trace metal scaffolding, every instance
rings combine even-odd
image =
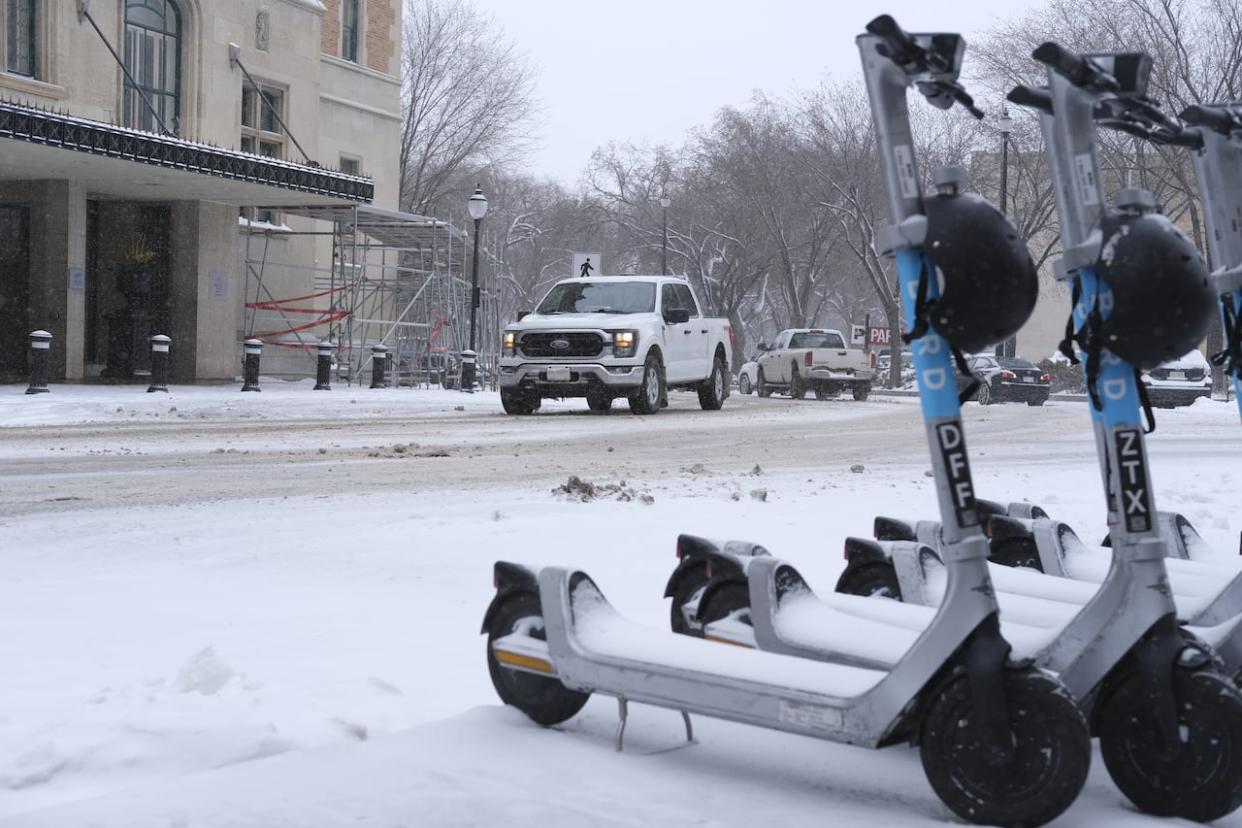
[[[267,344],[301,350],[307,355],[303,374],[313,375],[316,342],[325,337],[336,343],[338,381],[353,382],[369,377],[373,345],[384,345],[390,350],[393,384],[417,387],[436,384],[454,388],[459,380],[460,354],[468,342],[471,285],[462,275],[469,250],[466,232],[448,221],[364,206],[279,208],[283,214],[316,219],[331,224],[331,231],[301,232],[266,227],[248,234],[245,255],[246,283],[246,335],[260,338]],[[481,384],[495,383],[495,363],[499,356],[499,309],[487,284],[491,274],[484,274],[476,338]],[[272,260],[269,255],[273,235],[332,237],[332,266],[325,268]],[[277,299],[264,284],[264,276],[277,268],[308,272],[311,292]]]

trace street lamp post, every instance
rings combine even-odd
[[[480,290],[478,284],[480,229],[481,223],[487,212],[488,202],[481,189],[478,186],[468,201],[468,211],[474,222],[474,240],[472,262],[472,286],[470,312],[469,347],[462,355],[462,368],[461,387],[463,391],[473,392],[476,378],[476,323],[477,313],[480,303]]]
[[[1013,121],[1009,116],[1006,108],[1002,106],[1000,117],[997,122],[997,127],[1002,136],[999,204],[1002,215],[1008,216],[1008,158],[1009,136],[1013,129]],[[996,356],[1016,357],[1016,335],[1009,338],[996,347]]]
[[[662,210],[662,244],[661,267],[661,275],[667,275],[668,271],[667,266],[668,233],[667,228],[667,210],[670,204],[670,200],[666,192],[662,192],[660,199],[660,203]]]

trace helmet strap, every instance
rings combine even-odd
[[[932,273],[932,266],[925,256],[920,273],[916,293],[913,328],[902,334],[902,339],[905,344],[909,344],[927,334],[931,330],[930,316],[936,304],[936,299],[928,300],[929,283]],[[946,339],[949,346],[958,372],[963,376],[970,378],[970,383],[959,395],[959,405],[973,399],[981,384],[978,378],[971,373],[961,350]]]
[[[1210,360],[1213,365],[1224,366],[1226,374],[1242,378],[1242,309],[1236,309],[1231,301],[1223,301],[1222,305],[1225,324],[1226,342],[1223,350],[1210,356]]]
[[[1097,293],[1083,325],[1075,331],[1073,312],[1067,321],[1065,337],[1058,346],[1061,353],[1069,359],[1071,364],[1078,365],[1080,361],[1074,349],[1075,344],[1087,355],[1086,385],[1092,406],[1098,412],[1103,408],[1098,389],[1100,358],[1104,346],[1097,332],[1103,321],[1099,306],[1099,294]],[[1134,373],[1136,389],[1146,422],[1145,433],[1150,434],[1156,430],[1154,411],[1140,371],[1136,366]],[[1076,308],[1081,297],[1081,283],[1075,278],[1072,290],[1072,307]]]

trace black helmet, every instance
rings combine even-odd
[[[928,322],[954,346],[964,352],[979,351],[1003,341],[1017,332],[1032,313],[1038,293],[1038,275],[1028,250],[1013,226],[993,205],[977,194],[948,192],[925,198],[924,209],[928,223],[924,249],[940,275],[941,297],[930,310]]]
[[[1108,212],[1101,224],[1102,246],[1095,272],[1112,290],[1112,310],[1097,326],[1098,343],[1142,371],[1189,352],[1204,339],[1214,318],[1216,300],[1210,284],[1208,269],[1199,251],[1167,217],[1143,206],[1134,205]]]

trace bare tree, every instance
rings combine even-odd
[[[1041,9],[1002,22],[972,50],[985,78],[998,92],[1015,83],[1041,83],[1043,72],[1033,61],[1014,61],[1014,54],[1027,54],[1041,41],[1052,39],[1079,51],[1145,51],[1154,58],[1149,94],[1174,115],[1190,104],[1242,99],[1242,7],[1234,0],[1051,0]],[[1103,134],[1101,140],[1101,162],[1106,184],[1111,189],[1136,185],[1153,191],[1171,218],[1185,226],[1201,250],[1206,250],[1202,213],[1190,159],[1184,150],[1145,145],[1121,134]],[[1213,325],[1208,340],[1209,351],[1222,347],[1220,330]],[[1222,370],[1214,370],[1214,386],[1221,391],[1226,383]]]
[[[444,208],[444,198],[455,194],[454,185],[463,169],[516,160],[523,153],[536,112],[533,69],[494,22],[466,0],[408,0],[402,56],[401,204],[405,210],[431,215]]]

